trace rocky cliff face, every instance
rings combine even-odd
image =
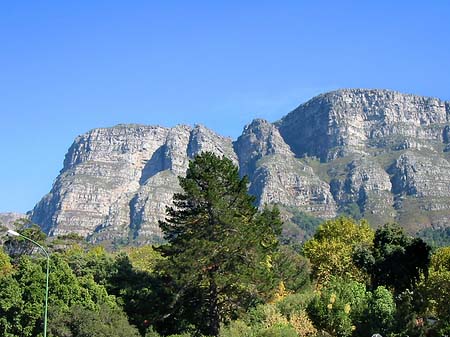
[[[64,162],[64,166],[52,189],[35,207],[32,214],[32,220],[41,225],[43,229],[51,235],[62,235],[71,232],[76,232],[95,241],[119,241],[139,238],[144,241],[160,239],[161,235],[157,221],[165,217],[165,207],[171,203],[173,193],[179,191],[177,176],[183,174],[186,170],[190,159],[202,150],[209,150],[217,154],[230,156],[237,162],[233,152],[231,139],[219,136],[201,126],[193,128],[186,126],[178,126],[170,129],[161,127],[134,125],[120,125],[112,128],[96,129],[78,137],[69,149]]]
[[[0,228],[3,226],[8,229],[15,229],[14,223],[18,220],[21,219],[26,219],[28,215],[24,214],[11,212],[7,212],[5,213],[0,213]]]
[[[244,131],[234,144],[235,151],[238,155],[241,174],[250,177],[250,192],[256,196],[259,205],[275,203],[295,207],[319,217],[330,218],[336,215],[337,208],[328,184],[320,179],[308,165],[297,159],[283,139],[275,126],[264,120],[258,119],[245,127]]]
[[[442,126],[448,122],[448,103],[437,99],[403,94],[393,91],[352,89],[354,90],[341,90],[321,95],[300,106],[285,117],[277,124],[283,137],[293,150],[297,156],[314,156],[319,158],[323,161],[328,161],[351,154],[370,154],[372,149],[390,149],[395,150],[411,147],[427,147],[429,142],[442,142],[443,131]]]
[[[173,193],[179,191],[177,176],[185,173],[189,160],[202,151],[209,151],[228,157],[239,165],[241,174],[249,176],[250,190],[257,198],[259,205],[275,203],[309,213],[322,218],[330,218],[352,209],[352,214],[366,217],[376,225],[389,221],[399,221],[412,232],[427,226],[443,227],[448,225],[450,218],[450,104],[437,99],[403,94],[394,91],[353,89],[336,91],[318,96],[303,104],[276,123],[258,119],[246,126],[241,136],[235,141],[221,136],[202,126],[178,126],[170,129],[156,126],[126,125],[94,130],[78,137],[68,151],[63,168],[52,189],[35,207],[31,219],[53,236],[74,231],[94,241],[136,240],[142,242],[157,241],[162,237],[157,222],[165,216],[165,207],[171,204]]]

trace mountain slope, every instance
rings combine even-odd
[[[241,174],[249,176],[251,193],[257,197],[258,204],[276,203],[287,209],[294,208],[321,218],[331,218],[342,212],[352,212],[369,219],[375,226],[388,221],[398,221],[412,232],[428,227],[446,227],[450,219],[450,103],[437,99],[405,94],[387,90],[344,89],[320,95],[303,104],[274,124],[258,118],[245,127],[241,136],[236,141],[221,136],[202,126],[177,126],[171,129],[156,126],[126,125],[93,130],[77,138],[67,153],[62,170],[51,190],[35,207],[31,219],[53,236],[74,231],[94,241],[121,241],[136,240],[140,242],[157,241],[162,237],[157,222],[165,216],[165,207],[171,203],[173,193],[179,191],[177,176],[184,174],[190,158],[203,151],[210,151],[230,158],[239,165]]]

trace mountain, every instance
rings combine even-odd
[[[76,232],[95,242],[103,241],[126,242],[133,240],[140,242],[154,242],[162,239],[157,220],[165,217],[165,207],[171,203],[173,193],[179,191],[177,176],[185,173],[189,160],[202,151],[209,151],[226,156],[239,165],[240,173],[249,177],[251,193],[256,196],[258,204],[276,203],[290,215],[293,209],[325,219],[344,213],[366,217],[374,226],[391,221],[399,221],[411,234],[427,227],[444,228],[448,226],[450,215],[450,103],[437,99],[384,90],[346,89],[320,95],[303,104],[273,124],[258,118],[245,127],[242,134],[235,142],[199,125],[193,127],[181,125],[172,128],[138,125],[121,125],[93,130],[76,138],[65,157],[64,165],[51,190],[35,207],[30,218],[52,236]]]
[[[9,212],[5,212],[7,213],[0,213],[0,226],[3,226],[7,228],[8,229],[14,229],[14,222],[17,220],[22,219],[26,219],[27,217],[27,215],[19,213]]]

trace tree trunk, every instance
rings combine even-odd
[[[218,306],[218,300],[217,287],[214,279],[212,274],[210,273],[209,297],[209,301],[208,316],[209,316],[208,329],[209,330],[208,334],[212,336],[219,336],[220,320]]]

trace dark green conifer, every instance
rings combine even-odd
[[[178,178],[184,193],[174,194],[174,206],[167,209],[168,216],[164,222],[160,222],[160,226],[168,243],[158,248],[166,259],[166,269],[175,286],[171,315],[181,317],[193,325],[203,334],[217,336],[220,323],[236,317],[250,306],[261,300],[267,299],[277,284],[271,263],[271,259],[278,246],[278,236],[281,230],[281,223],[277,209],[265,209],[260,213],[254,205],[254,198],[247,193],[247,177],[240,178],[237,167],[228,158],[221,158],[209,152],[197,156],[190,164],[186,176]]]

